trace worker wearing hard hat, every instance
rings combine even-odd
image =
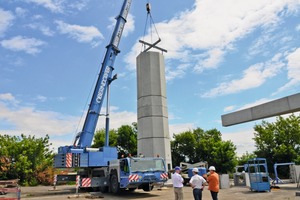
[[[208,186],[208,190],[210,190],[212,198],[212,200],[218,200],[219,184],[219,175],[215,172],[216,170],[214,166],[210,166],[209,168],[209,172],[210,174],[207,178]]]
[[[173,187],[174,189],[175,200],[183,200],[183,184],[184,180],[180,174],[181,168],[177,166],[177,168],[176,166],[175,169],[174,168],[175,172],[172,176]]]
[[[189,182],[192,188],[193,188],[193,192],[194,200],[202,200],[202,191],[205,185],[206,181],[203,177],[198,174],[199,171],[198,168],[193,168],[192,173],[193,171],[193,176],[191,178]]]

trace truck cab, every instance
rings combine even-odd
[[[166,171],[165,161],[161,158],[133,157],[128,157],[126,158],[119,159],[110,162],[111,180],[111,186],[112,192],[117,193],[119,192],[118,187],[121,191],[127,189],[133,191],[136,189],[142,189],[145,191],[151,191],[155,184],[166,182],[168,179],[168,175]]]

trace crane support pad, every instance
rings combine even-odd
[[[76,181],[76,178],[77,174],[74,174],[70,175],[57,175],[57,181]]]

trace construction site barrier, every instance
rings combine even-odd
[[[0,195],[1,195],[0,199],[3,200],[20,200],[21,198],[21,190],[18,184],[18,180],[0,180]]]
[[[53,185],[54,191],[56,189],[57,179],[57,175],[54,175]]]
[[[78,174],[76,177],[76,193],[78,196],[78,192],[80,185],[80,177]]]

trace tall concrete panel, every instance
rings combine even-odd
[[[159,155],[165,159],[168,169],[172,169],[171,158],[171,152],[168,119],[168,114],[166,92],[165,67],[164,62],[164,58],[161,53],[148,51],[149,52],[143,52],[137,56],[137,82],[138,116],[138,154],[142,154],[147,157],[151,157]]]

